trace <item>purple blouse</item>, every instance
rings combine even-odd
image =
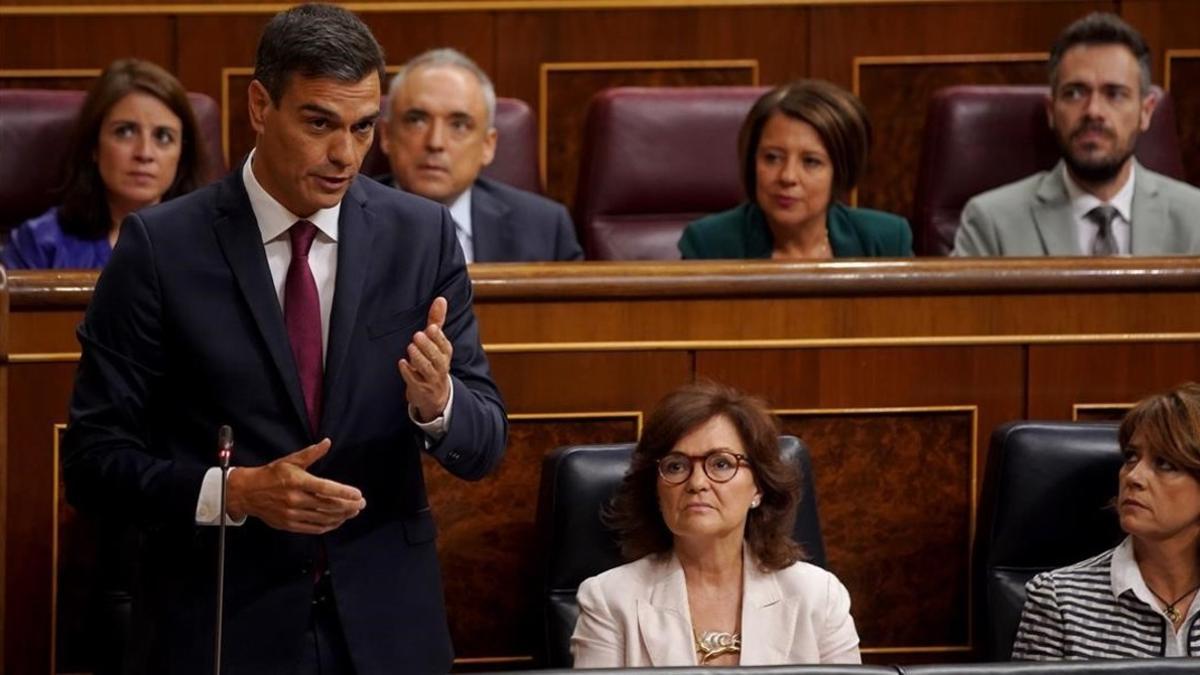
[[[111,254],[111,248],[107,236],[96,239],[83,239],[64,232],[59,224],[58,208],[54,207],[42,215],[25,222],[13,230],[10,241],[3,251],[0,260],[7,269],[100,269],[107,263]]]

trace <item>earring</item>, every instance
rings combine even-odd
[[[751,503],[751,509],[756,508],[759,506],[761,502],[761,498],[757,497],[755,497]]]

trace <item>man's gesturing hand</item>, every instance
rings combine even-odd
[[[415,334],[407,349],[408,358],[399,360],[398,368],[406,384],[406,396],[408,401],[416,410],[418,422],[429,422],[441,415],[449,399],[450,387],[449,371],[453,350],[451,343],[442,330],[447,312],[447,301],[442,297],[436,297],[430,308],[427,328]]]
[[[323,534],[337,528],[347,520],[357,515],[366,505],[361,492],[356,488],[314,476],[306,470],[309,466],[327,453],[332,442],[327,438],[318,443],[259,467],[240,467],[229,474],[227,499],[228,513],[231,518],[239,519],[247,515],[257,517],[273,528],[303,534]]]

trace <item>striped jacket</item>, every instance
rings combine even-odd
[[[1116,548],[1082,562],[1036,575],[1026,586],[1026,599],[1012,654],[1013,660],[1067,660],[1165,657],[1165,633],[1167,621],[1160,613],[1137,597],[1131,588],[1115,596],[1112,574],[1112,560]],[[1200,656],[1200,612],[1189,619],[1184,633],[1185,651],[1188,656]]]

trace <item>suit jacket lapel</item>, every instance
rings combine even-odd
[[[1160,194],[1160,182],[1156,176],[1135,161],[1134,182],[1134,191],[1131,209],[1131,254],[1136,255],[1162,255],[1170,249],[1168,221],[1166,215],[1165,201]]]
[[[319,429],[323,436],[333,436],[333,421],[344,418],[337,407],[345,400],[344,390],[348,383],[344,365],[357,323],[357,317],[370,264],[374,230],[371,226],[365,192],[358,184],[358,180],[369,180],[365,176],[355,179],[342,201],[338,230],[338,259],[335,292],[331,311],[324,379],[324,401]]]
[[[659,566],[661,572],[647,599],[639,599],[637,607],[639,631],[644,645],[654,667],[689,665],[696,665],[696,659],[684,573],[678,559],[672,554],[669,560]]]
[[[492,194],[483,182],[477,180],[473,187],[471,198],[472,240],[474,251],[474,261],[479,262],[503,261],[511,258],[509,241],[512,237],[506,218],[510,208]]]
[[[1037,188],[1036,195],[1036,202],[1033,207],[1033,218],[1046,255],[1055,256],[1073,256],[1081,255],[1077,235],[1071,214],[1070,203],[1065,183],[1062,177],[1063,165],[1061,161],[1043,177]]]
[[[791,643],[793,623],[785,615],[787,606],[782,601],[782,595],[775,577],[760,571],[747,548],[744,554],[744,572],[741,626],[742,643],[739,663],[744,666],[788,663],[788,649]]]
[[[260,231],[243,184],[240,167],[222,182],[218,199],[221,214],[214,224],[216,236],[264,341],[271,358],[285,386],[300,424],[308,430],[307,415],[298,374],[292,353],[281,309],[267,262]]]

